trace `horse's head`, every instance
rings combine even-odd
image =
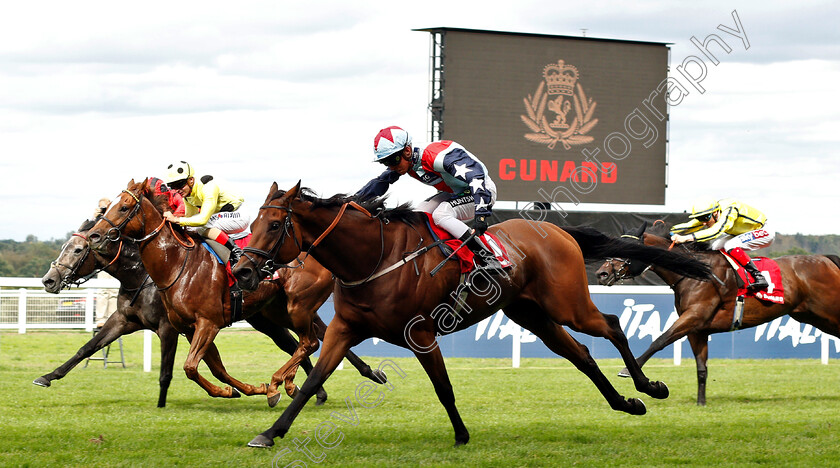
[[[265,201],[251,225],[252,236],[248,246],[244,250],[244,258],[237,263],[233,272],[239,283],[244,289],[255,289],[261,279],[272,274],[278,267],[292,261],[300,254],[302,249],[301,244],[300,229],[296,230],[293,220],[293,203],[297,200],[301,190],[299,181],[296,186],[287,191],[279,190],[277,183],[273,182]]]
[[[149,199],[153,196],[153,190],[149,187],[148,179],[136,184],[132,178],[127,187],[112,202],[105,212],[88,232],[88,237],[91,248],[98,252],[105,254],[109,244],[125,239],[134,242],[141,240],[136,238],[143,235],[146,229],[146,221],[163,219],[161,213]]]
[[[62,247],[58,257],[52,262],[49,271],[42,277],[42,283],[46,292],[56,294],[63,288],[68,287],[82,278],[80,282],[96,272],[96,262],[87,241],[86,230],[74,233]]]
[[[620,281],[627,279],[634,278],[640,275],[647,269],[649,265],[639,262],[635,262],[629,259],[615,258],[607,258],[603,264],[596,271],[596,276],[601,285],[611,286]],[[645,231],[647,227],[646,221],[639,228],[627,230],[621,237],[625,239],[634,240],[645,244]]]

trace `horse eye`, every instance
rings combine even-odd
[[[279,221],[275,221],[270,224],[270,230],[279,230],[281,226],[281,224]]]
[[[82,253],[83,251],[83,249],[81,248],[76,248],[74,251],[74,253],[78,255]]]
[[[129,207],[125,204],[120,207],[120,211],[123,212],[128,211]]]

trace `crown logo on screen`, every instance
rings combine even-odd
[[[534,95],[525,98],[526,114],[520,116],[523,122],[532,131],[523,135],[529,141],[546,145],[550,149],[554,149],[559,142],[565,150],[570,150],[572,146],[590,143],[595,139],[587,134],[599,122],[594,116],[596,102],[587,96],[580,82],[580,73],[575,66],[567,64],[561,59],[543,67],[541,80]]]
[[[557,64],[550,64],[544,67],[543,73],[549,95],[563,95],[570,96],[573,94],[575,85],[579,77],[579,73],[576,67],[569,65],[565,65],[563,60],[559,60]]]

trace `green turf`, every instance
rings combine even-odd
[[[840,462],[840,393],[838,363],[823,366],[816,360],[711,360],[707,407],[696,407],[695,369],[691,360],[676,368],[666,359],[652,360],[645,369],[649,377],[669,383],[671,398],[657,401],[635,391],[630,380],[614,377],[622,365],[616,360],[598,361],[605,373],[624,396],[644,398],[649,414],[636,417],[612,411],[585,376],[561,359],[524,359],[520,369],[512,369],[507,359],[448,359],[448,367],[460,412],[472,436],[469,444],[455,449],[452,427],[427,378],[415,359],[394,359],[406,375],[403,379],[390,372],[394,390],[383,388],[380,405],[364,409],[355,398],[356,387],[365,380],[349,367],[336,372],[326,384],[330,399],[324,407],[306,406],[285,439],[271,449],[250,449],[244,444],[275,421],[290,400],[284,398],[276,409],[267,408],[264,397],[246,397],[236,400],[212,399],[185,377],[181,368],[188,347],[182,338],[167,408],[157,409],[158,354],[151,374],[142,372],[142,334],[124,337],[128,369],[93,361],[87,369],[78,368],[48,388],[35,387],[31,381],[65,361],[90,335],[82,332],[5,332],[0,335],[0,461],[3,466],[267,466],[284,466],[300,459],[309,466],[675,466],[838,466]],[[225,330],[217,340],[229,372],[250,383],[264,382],[286,358],[264,336],[251,332]],[[313,441],[317,427],[330,420],[340,432],[323,439],[336,445],[327,450]],[[323,457],[319,465],[296,451],[281,455],[308,437],[313,457]],[[355,426],[336,417],[349,414],[345,398],[351,398],[358,420]],[[383,358],[366,358],[375,367]]]

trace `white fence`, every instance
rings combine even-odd
[[[96,305],[104,290],[118,290],[119,284],[114,278],[90,280],[77,288],[62,291],[58,294],[49,294],[44,291],[39,278],[0,278],[0,329],[17,329],[19,334],[31,329],[81,329],[92,331],[96,325]],[[640,294],[671,295],[671,291],[665,286],[617,286],[609,288],[598,286],[590,286],[590,291],[595,295]],[[527,333],[517,326],[515,330],[508,330],[512,339],[511,359],[514,367],[519,367],[522,335]],[[829,344],[834,341],[835,347],[840,348],[836,337],[820,334],[821,362],[828,364],[830,352]],[[144,370],[151,371],[152,341],[152,332],[147,329],[144,333]],[[680,365],[684,338],[674,343],[673,348],[674,365]],[[239,328],[249,327],[248,322],[237,322],[233,326]],[[675,319],[677,314],[673,313],[671,318]],[[794,321],[789,318],[789,324]]]
[[[49,294],[43,290],[43,286],[38,278],[0,278],[0,329],[17,329],[19,333],[26,333],[27,329],[83,329],[91,332],[95,326],[95,310],[100,290],[119,288],[119,282],[113,279],[92,279],[80,288],[62,291],[58,294]]]

